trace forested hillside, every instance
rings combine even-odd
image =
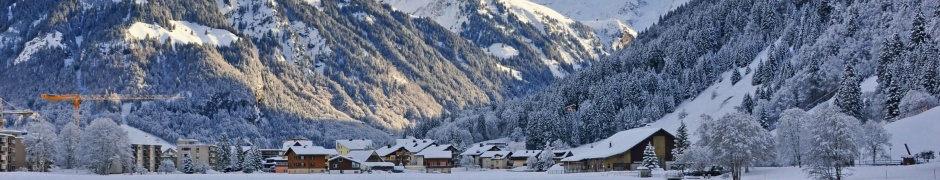
[[[755,86],[754,90],[737,95],[737,109],[757,119],[765,129],[775,129],[777,121],[784,110],[795,108],[807,110],[830,100],[845,113],[865,121],[891,121],[916,114],[937,105],[937,68],[940,4],[936,1],[904,0],[900,1],[838,0],[813,1],[795,0],[733,0],[711,1],[693,0],[667,15],[648,30],[641,32],[632,44],[584,70],[557,81],[540,93],[496,103],[492,105],[424,120],[408,132],[413,134],[461,144],[502,137],[526,140],[528,148],[541,148],[547,143],[558,139],[574,146],[594,142],[621,130],[639,127],[658,120],[668,113],[676,112],[689,121],[698,121],[699,114],[689,115],[676,106],[700,98],[715,98],[716,94],[699,94],[707,88],[724,80],[730,80],[732,84],[749,83]],[[869,78],[878,78],[875,92],[861,93],[860,83]],[[743,76],[752,74],[748,81],[741,81]],[[720,78],[722,73],[729,73],[728,79]],[[719,118],[725,114],[705,114]],[[757,58],[762,51],[766,56]]]

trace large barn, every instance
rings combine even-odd
[[[675,159],[670,152],[675,148],[675,136],[660,128],[644,127],[619,132],[604,140],[591,144],[586,150],[582,150],[570,157],[562,159],[566,173],[615,171],[632,170],[641,165],[645,148],[650,143],[654,146],[656,156],[659,157],[661,167],[668,168],[667,164],[671,164]]]

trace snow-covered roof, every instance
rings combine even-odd
[[[396,139],[397,144],[393,146],[383,146],[375,151],[381,156],[385,156],[401,148],[405,148],[408,152],[419,152],[423,150],[431,145],[435,144],[435,141],[430,139]]]
[[[498,159],[505,158],[512,153],[509,151],[487,151],[480,155],[481,158],[494,158]],[[499,156],[499,158],[496,157]]]
[[[399,149],[404,148],[400,145],[396,145],[392,146],[383,146],[383,147],[376,150],[375,150],[378,155],[381,156],[386,156],[398,150]]]
[[[358,161],[352,158],[340,155],[336,156],[335,156],[327,160],[328,161],[332,161],[336,159],[340,159],[340,158],[352,161],[358,163],[363,163],[360,161]]]
[[[302,155],[334,155],[338,152],[334,149],[327,149],[323,147],[317,146],[293,146],[288,149],[290,150],[288,151],[293,150],[295,154]]]
[[[360,139],[347,139],[345,140],[336,140],[336,144],[345,146],[346,148],[353,149],[368,149],[372,147],[373,142],[372,140]]]
[[[429,146],[420,152],[429,151],[448,151],[449,148],[454,147],[450,144],[446,144],[442,145],[433,145]]]
[[[512,153],[511,158],[527,158],[537,156],[543,151],[541,150],[518,150],[520,151],[515,151]]]
[[[664,129],[649,127],[642,127],[619,132],[604,140],[594,143],[593,147],[586,150],[585,151],[564,159],[561,161],[578,161],[586,159],[593,159],[604,158],[623,153],[627,151],[640,143],[644,143],[643,141],[657,132]]]
[[[478,144],[474,144],[469,147],[462,153],[459,155],[479,155],[495,147],[495,145],[486,145],[482,143],[476,143]]]
[[[283,141],[282,148],[285,152],[286,151],[291,147],[292,147],[313,146],[313,142],[309,140],[288,140],[284,142]]]
[[[275,160],[273,161],[282,160],[287,160],[285,159],[284,158],[280,156],[275,156],[277,157],[271,157],[264,159],[267,160]]]
[[[360,162],[366,162],[368,159],[375,151],[371,150],[361,150],[359,151],[351,151],[346,155],[349,157]]]

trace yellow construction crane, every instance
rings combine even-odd
[[[0,129],[4,129],[5,119],[1,116],[8,114],[16,115],[20,115],[21,120],[27,116],[30,116],[34,114],[34,112],[29,110],[4,110],[4,103],[3,99],[0,99]]]
[[[82,101],[113,101],[136,100],[163,100],[180,99],[183,97],[176,95],[122,95],[116,94],[98,95],[90,94],[92,95],[80,94],[41,94],[41,98],[46,100],[53,101],[68,101],[73,102],[74,111],[73,115],[75,124],[79,126],[80,114],[80,108]]]

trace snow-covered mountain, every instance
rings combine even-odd
[[[609,42],[597,37],[591,28],[538,4],[527,1],[494,1],[474,3],[451,1],[399,1],[416,4],[407,14],[394,10],[406,8],[389,6],[373,0],[217,0],[207,1],[139,0],[20,0],[0,2],[0,30],[0,60],[0,98],[23,107],[37,110],[60,127],[68,122],[71,109],[64,103],[48,102],[39,98],[39,93],[122,94],[176,94],[184,96],[185,100],[170,101],[86,102],[82,110],[84,123],[100,117],[125,120],[127,125],[171,142],[177,138],[215,139],[219,134],[261,138],[262,143],[272,143],[288,137],[305,137],[324,142],[347,138],[371,138],[379,142],[389,140],[388,133],[397,133],[410,126],[414,120],[442,116],[457,110],[480,106],[537,92],[556,79],[575,72],[611,52]]]

